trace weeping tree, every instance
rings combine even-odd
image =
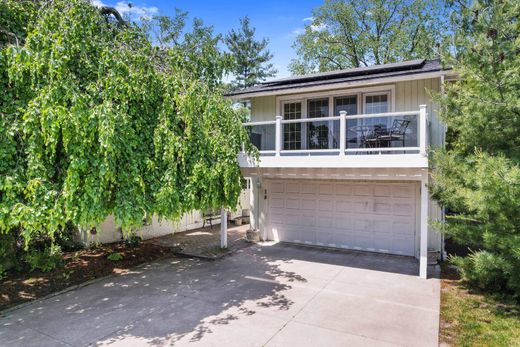
[[[24,242],[24,252],[31,252],[35,240],[46,240],[46,245],[52,244],[69,227],[93,228],[112,214],[124,231],[130,231],[146,223],[154,214],[162,218],[177,219],[184,213],[193,209],[235,207],[241,190],[240,171],[236,157],[243,144],[250,149],[247,136],[241,125],[242,118],[223,97],[217,85],[196,77],[198,71],[184,71],[180,68],[187,59],[198,59],[196,55],[182,55],[177,51],[156,48],[141,28],[131,23],[125,23],[106,12],[102,12],[85,0],[57,0],[42,3],[8,0],[1,3],[3,33],[0,50],[0,83],[5,91],[0,98],[0,257],[6,258],[13,247],[10,242],[15,234]],[[186,70],[202,65],[192,60],[185,64]],[[24,6],[35,9],[26,13]]]

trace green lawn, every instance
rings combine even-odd
[[[454,271],[444,267],[443,274],[441,296],[441,315],[440,342],[453,346],[520,346],[520,305],[511,301],[499,298],[489,294],[471,292],[458,278]]]

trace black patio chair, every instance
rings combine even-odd
[[[397,119],[393,121],[392,127],[388,130],[386,134],[381,134],[379,137],[379,141],[380,145],[386,144],[384,147],[390,147],[391,142],[398,141],[402,141],[402,147],[405,147],[405,137],[407,128],[410,124],[410,120],[401,119]]]

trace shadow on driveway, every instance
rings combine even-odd
[[[262,346],[277,340],[279,334],[281,345],[297,341],[298,336],[284,336],[282,330],[295,331],[295,335],[315,334],[304,326],[316,327],[316,335],[335,336],[312,321],[312,317],[321,314],[334,315],[334,311],[313,313],[313,301],[341,295],[340,299],[348,299],[370,295],[370,300],[397,302],[397,309],[406,309],[408,305],[420,314],[435,313],[435,296],[432,309],[427,305],[423,307],[422,295],[431,291],[431,282],[417,279],[418,263],[411,258],[363,253],[335,251],[281,244],[267,246],[254,246],[241,250],[229,257],[215,261],[176,258],[148,264],[123,275],[116,276],[27,306],[7,314],[0,320],[0,346],[103,345],[183,345]],[[355,330],[365,328],[347,325],[339,325],[333,329],[338,335],[333,342],[348,343],[381,342],[401,342],[390,334],[386,337],[357,336]],[[409,329],[406,322],[395,328]],[[417,336],[424,335],[423,329],[418,329]],[[319,304],[326,309],[328,301]],[[341,316],[330,319],[342,320]],[[310,309],[308,319],[305,311]],[[409,287],[409,292],[400,290]]]

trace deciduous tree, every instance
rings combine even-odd
[[[447,15],[441,2],[429,0],[326,0],[324,4],[314,9],[310,24],[305,25],[305,32],[297,36],[294,46],[298,57],[291,62],[290,69],[293,74],[301,74],[319,71],[326,71],[397,62],[407,60],[437,57],[439,53],[438,47],[441,43],[447,27]]]

